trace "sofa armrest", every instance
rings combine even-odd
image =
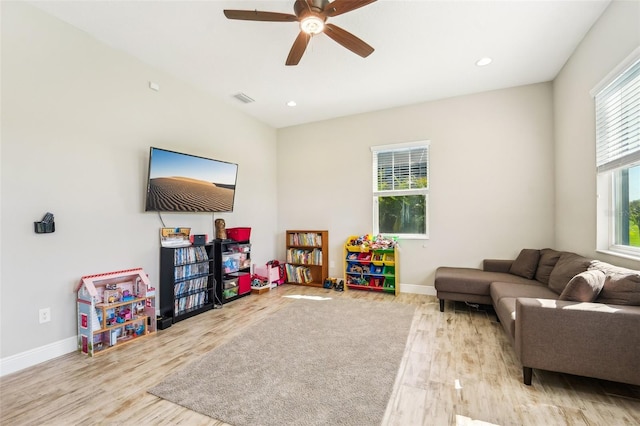
[[[516,354],[525,369],[525,382],[527,369],[535,368],[640,385],[640,357],[638,353],[640,346],[640,306],[630,306],[562,301],[548,299],[516,298],[515,345]]]
[[[483,270],[489,272],[499,272],[508,273],[512,264],[514,260],[490,259],[485,259],[483,262]]]

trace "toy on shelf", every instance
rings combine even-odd
[[[373,250],[382,249],[394,249],[397,245],[397,237],[386,237],[380,234],[378,234],[374,239],[371,234],[367,234],[358,237],[354,236],[350,237],[347,242],[347,246],[360,246],[360,250],[365,253],[365,249]]]
[[[103,303],[108,303],[108,304],[120,302],[122,296],[121,295],[120,291],[116,288],[117,289],[105,289],[103,295]]]

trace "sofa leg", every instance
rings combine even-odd
[[[525,385],[531,386],[532,380],[532,368],[530,367],[523,367],[523,381]]]
[[[445,301],[443,299],[439,299],[439,306],[440,312],[444,312],[444,305]]]

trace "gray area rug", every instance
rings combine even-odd
[[[205,355],[148,391],[154,395],[235,426],[253,425],[376,425],[381,423],[404,351],[415,307],[396,303],[330,299],[326,300],[295,300],[257,325]]]

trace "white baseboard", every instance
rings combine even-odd
[[[411,284],[401,284],[400,289],[401,293],[405,293],[418,294],[436,296],[436,291],[434,286],[427,286]]]
[[[77,351],[78,345],[77,340],[77,336],[74,336],[14,355],[0,359],[0,377],[10,374],[35,365],[72,352]]]

